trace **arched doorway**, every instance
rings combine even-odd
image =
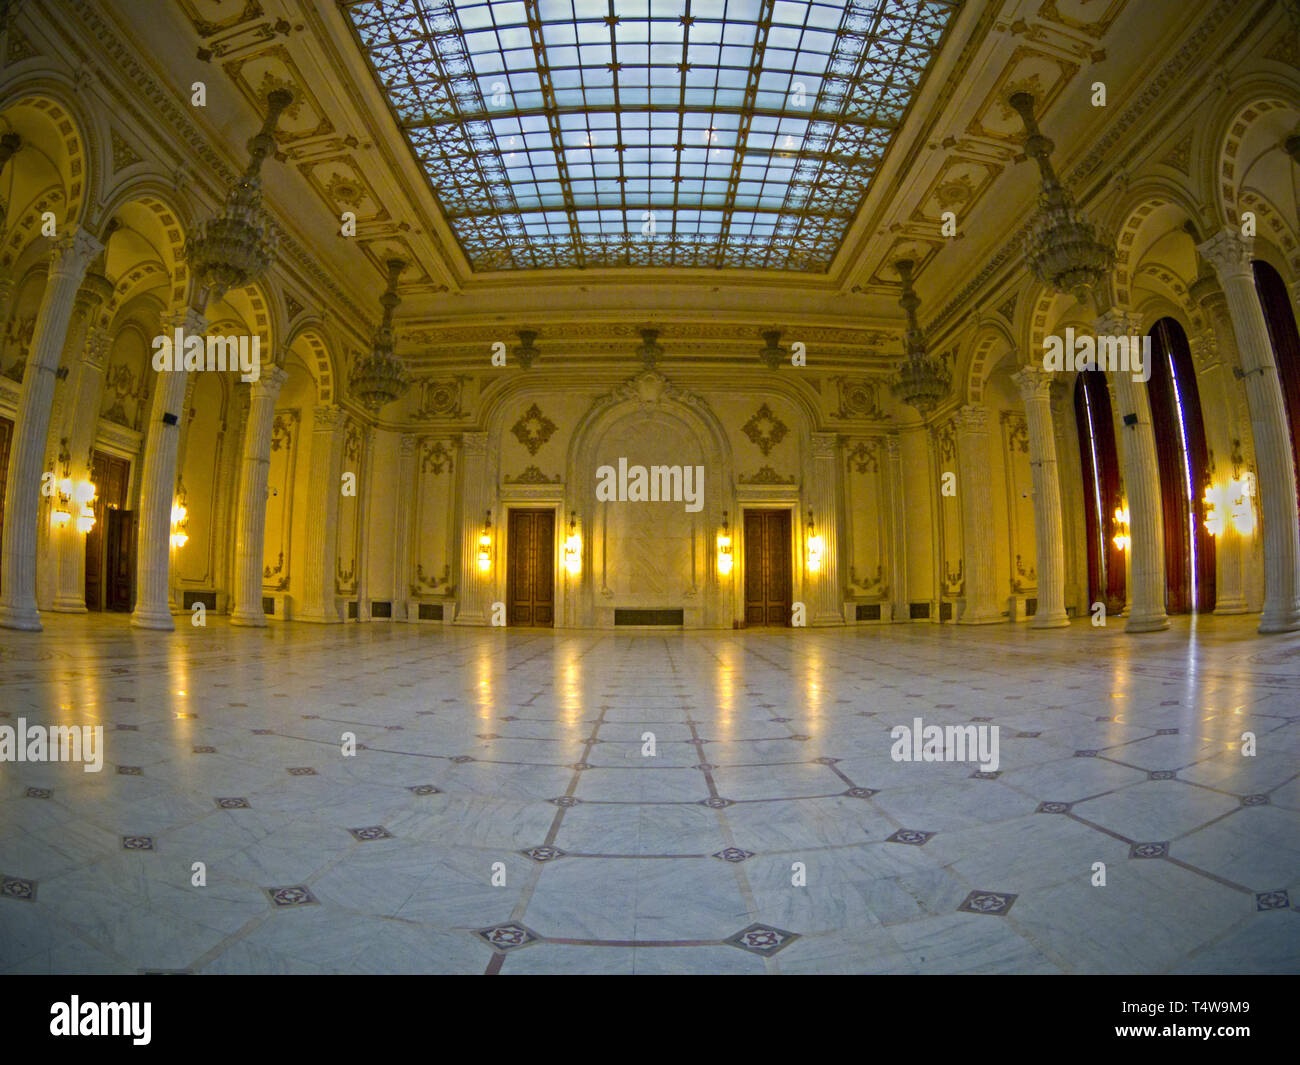
[[[1158,320],[1148,334],[1151,340],[1151,375],[1148,386],[1159,472],[1165,542],[1166,604],[1167,613],[1212,612],[1215,601],[1215,565],[1214,542],[1205,525],[1204,491],[1209,483],[1208,455],[1195,372],[1186,335],[1176,320],[1166,317]]]
[[[1116,512],[1122,505],[1119,468],[1110,400],[1104,373],[1095,369],[1079,373],[1075,383],[1074,402],[1082,465],[1085,522],[1088,550],[1088,577],[1089,603],[1104,602],[1108,614],[1118,614],[1124,609],[1126,582],[1124,549],[1116,542]]]

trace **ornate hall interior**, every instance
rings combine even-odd
[[[0,15],[0,973],[1273,974],[1300,970],[1300,1],[1242,0],[8,0]]]

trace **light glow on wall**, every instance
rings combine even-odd
[[[1206,507],[1205,528],[1214,536],[1220,536],[1230,524],[1242,536],[1252,535],[1256,525],[1256,517],[1251,501],[1254,495],[1254,474],[1247,473],[1242,478],[1229,480],[1225,483],[1208,486],[1205,491],[1204,500]]]
[[[728,514],[724,512],[722,525],[717,535],[717,552],[719,573],[724,576],[729,575],[733,567],[732,539],[728,523]]]
[[[810,573],[818,573],[821,569],[824,557],[824,539],[820,534],[816,533],[812,511],[810,509],[807,530],[807,568]]]
[[[479,537],[478,544],[478,566],[481,572],[486,572],[491,568],[492,554],[491,549],[492,545],[490,512],[488,510],[483,530]]]
[[[1129,512],[1127,507],[1116,508],[1114,515],[1117,527],[1117,532],[1113,539],[1117,547],[1127,552],[1130,546],[1129,525]]]
[[[178,548],[182,546],[188,541],[187,528],[187,508],[182,504],[178,502],[173,505],[171,513],[171,522],[172,528],[170,541],[173,548]]]
[[[571,575],[579,575],[581,568],[581,538],[577,531],[576,512],[571,514],[568,535],[565,542],[564,557],[565,570]]]

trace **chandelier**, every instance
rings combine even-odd
[[[210,286],[211,298],[219,299],[227,291],[245,286],[263,273],[275,259],[278,240],[261,208],[260,168],[264,160],[274,149],[273,132],[280,114],[292,101],[292,93],[285,89],[275,89],[267,96],[268,113],[261,129],[248,143],[250,161],[244,173],[227,194],[223,211],[215,217],[200,223],[186,242],[185,255],[194,277]]]
[[[400,302],[395,290],[398,278],[406,263],[398,259],[388,260],[388,283],[380,302],[383,308],[383,320],[376,333],[373,349],[369,354],[357,357],[349,377],[349,391],[371,411],[376,411],[401,397],[408,390],[410,382],[405,366],[394,353],[392,322],[393,311]]]
[[[664,349],[657,342],[658,330],[646,328],[639,331],[642,337],[642,343],[637,349],[637,353],[642,360],[647,370],[654,370],[658,360],[664,353]]]
[[[912,272],[915,264],[910,260],[900,260],[894,264],[902,280],[903,294],[899,302],[907,316],[907,327],[904,338],[905,355],[902,362],[889,383],[891,391],[900,401],[913,407],[923,414],[933,410],[948,392],[951,384],[951,374],[943,358],[928,355],[916,315],[919,299],[912,289]]]
[[[1055,174],[1049,159],[1054,143],[1040,133],[1033,115],[1034,97],[1027,92],[1017,92],[1007,102],[1021,117],[1026,130],[1025,152],[1038,163],[1042,179],[1039,206],[1025,239],[1024,252],[1034,277],[1059,292],[1072,294],[1081,303],[1087,303],[1091,294],[1099,290],[1116,262],[1113,245],[1100,239],[1095,226],[1082,215]]]
[[[777,330],[764,331],[761,335],[765,342],[765,346],[759,350],[759,355],[769,368],[775,370],[781,365],[785,357],[785,353],[779,344],[781,332]]]
[[[533,330],[518,330],[517,335],[521,343],[515,350],[514,354],[520,365],[525,370],[529,369],[540,352],[534,345],[538,333]]]

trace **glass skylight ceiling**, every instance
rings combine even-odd
[[[344,8],[391,107],[474,271],[619,265],[759,268],[811,272],[827,270],[958,4],[941,0],[358,0]]]

